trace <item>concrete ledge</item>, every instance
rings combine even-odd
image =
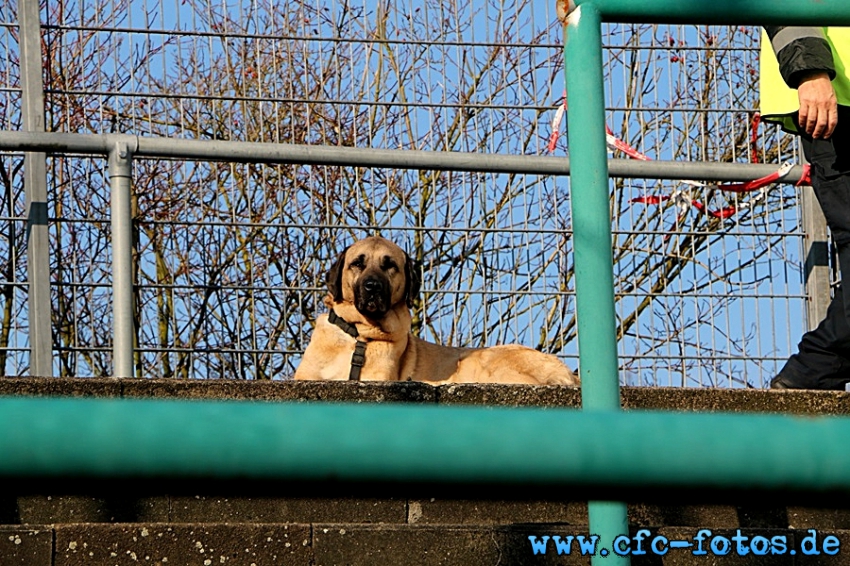
[[[272,381],[142,379],[0,377],[0,395],[207,399],[233,399],[279,401],[394,402],[511,406],[580,407],[580,389],[570,387],[480,384],[445,385],[436,387],[420,382],[358,382],[338,381],[316,382]],[[639,387],[626,387],[621,390],[624,409],[698,411],[759,412],[837,415],[850,414],[850,393],[829,391],[780,391],[745,389],[714,389]]]
[[[581,390],[575,387],[557,386],[501,385],[497,384],[458,384],[435,387],[438,393],[437,403],[447,405],[484,405],[526,407],[558,407],[577,408],[581,406]]]
[[[312,523],[317,522],[340,523],[416,525],[496,525],[554,523],[562,525],[580,526],[588,524],[586,503],[562,494],[548,498],[530,499],[511,499],[494,497],[489,499],[454,499],[442,497],[411,498],[338,496],[321,497],[275,496],[239,497],[201,493],[195,496],[162,495],[154,497],[75,495],[20,495],[10,500],[6,510],[5,525],[109,523]],[[777,505],[749,506],[717,505],[661,505],[637,503],[629,505],[629,524],[642,527],[773,528],[850,530],[850,510],[845,508],[820,508]]]
[[[53,396],[84,397],[122,397],[122,380],[117,379],[95,378],[88,379],[74,378],[11,377],[1,377],[0,382],[0,395]]]
[[[3,507],[3,524],[12,525],[107,523],[218,523],[240,524],[261,523],[343,523],[414,525],[498,525],[552,523],[575,526],[587,525],[586,495],[581,492],[534,492],[520,496],[509,493],[485,491],[478,498],[453,496],[442,490],[409,493],[399,489],[379,491],[369,494],[340,489],[302,493],[300,487],[279,486],[276,493],[260,492],[254,495],[222,494],[213,489],[196,487],[196,495],[170,494],[162,486],[158,495],[148,496],[130,493],[115,495],[115,488],[91,488],[72,495],[40,484],[28,489],[10,485]],[[772,528],[850,530],[850,509],[841,501],[820,502],[818,507],[787,504],[780,493],[772,503],[693,504],[633,502],[629,504],[629,524],[641,527]]]
[[[570,552],[558,554],[554,537],[590,537],[586,528],[561,524],[517,525],[496,527],[453,525],[413,526],[336,523],[227,525],[223,524],[145,524],[42,525],[29,528],[0,528],[0,566],[103,566],[147,564],[162,566],[181,564],[248,566],[282,565],[286,566],[383,565],[429,566],[433,565],[468,566],[503,564],[514,566],[531,565],[589,565],[576,540],[570,541]],[[712,529],[701,534],[698,528],[665,527],[648,529],[640,546],[646,553],[631,556],[633,566],[685,566],[709,564],[756,566],[850,565],[850,530],[817,531],[780,529]],[[783,554],[764,553],[767,542],[784,544]],[[546,536],[546,554],[533,552],[531,537],[540,544]],[[835,555],[824,554],[826,537],[834,537],[832,550],[839,550]],[[612,541],[599,541],[595,549],[612,551]],[[635,538],[638,529],[632,528],[630,549],[639,551]],[[701,535],[704,555],[693,555]],[[673,540],[692,545],[688,548],[670,547]],[[659,536],[656,546],[662,553],[652,553],[650,544]],[[803,548],[819,552],[813,556],[802,553]],[[750,549],[755,541],[757,554]],[[713,555],[712,548],[723,554]]]
[[[494,497],[487,499],[453,499],[442,497],[325,497],[273,496],[239,497],[204,494],[194,496],[120,497],[77,495],[20,495],[11,504],[6,523],[30,525],[60,523],[220,523],[239,524],[262,523],[311,523],[318,522],[341,523],[417,525],[497,525],[551,523],[574,525],[587,525],[587,506],[578,493],[572,499],[563,494],[545,499],[509,499]],[[841,508],[808,508],[777,505],[752,506],[712,505],[663,505],[636,503],[629,505],[629,523],[638,526],[662,527],[751,528],[850,529],[850,510]]]
[[[787,414],[832,415],[845,415],[850,413],[850,394],[837,391],[813,391],[803,390],[797,391],[779,390],[678,388],[642,387],[626,387],[622,391],[623,408],[629,409],[668,410],[722,412],[762,412]]]
[[[212,380],[88,378],[0,377],[0,396],[18,395],[23,396],[55,396],[117,398],[233,399],[238,400],[289,401],[388,402],[417,402],[432,403],[436,402],[437,389],[427,384],[415,382],[383,383],[339,382],[319,382]]]

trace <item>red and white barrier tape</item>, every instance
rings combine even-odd
[[[754,203],[764,197],[764,188],[786,177],[794,166],[790,161],[779,167],[777,171],[763,177],[742,183],[731,183],[719,185],[712,185],[690,180],[680,180],[682,184],[694,187],[713,187],[721,190],[740,194],[760,190],[762,192],[748,202],[713,210],[708,209],[700,202],[689,197],[684,191],[676,190],[670,195],[658,196],[650,195],[631,199],[632,203],[653,204],[660,204],[671,199],[681,211],[680,216],[690,207],[715,218],[728,218],[741,211],[751,207]],[[650,157],[640,152],[615,136],[606,124],[606,142],[609,149],[623,153],[634,159],[650,161]],[[559,137],[560,126],[566,113],[567,107],[565,91],[563,102],[557,109],[552,122],[548,148],[550,153],[555,151]],[[761,116],[757,114],[753,117],[751,141],[752,163],[758,163],[756,148],[757,132]],[[797,186],[810,183],[810,171],[807,163],[803,169],[803,174]]]
[[[564,97],[564,102],[557,108],[551,127],[551,133],[549,139],[548,150],[551,154],[555,151],[559,137],[560,127],[561,122],[562,122],[566,112],[566,94]]]

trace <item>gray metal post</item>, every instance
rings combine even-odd
[[[30,376],[52,376],[52,340],[47,200],[46,177],[46,154],[37,152],[26,152],[25,157],[25,186],[27,221],[27,263],[30,359]],[[19,11],[23,129],[29,132],[44,132],[45,124],[44,97],[42,79],[42,63],[39,0],[20,0],[18,6]]]
[[[112,261],[113,279],[113,377],[133,377],[133,370],[135,327],[134,319],[133,296],[131,188],[132,164],[132,154],[129,145],[123,142],[118,142],[109,153],[109,171],[111,195]]]
[[[803,186],[801,196],[801,212],[804,235],[805,261],[805,285],[808,298],[807,307],[807,321],[809,330],[816,328],[825,317],[828,306],[831,300],[829,258],[826,220],[811,186]]]

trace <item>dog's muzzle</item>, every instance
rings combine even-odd
[[[390,287],[387,281],[377,277],[371,276],[365,276],[355,287],[355,306],[360,313],[371,318],[380,318],[384,316],[389,309],[390,301]]]

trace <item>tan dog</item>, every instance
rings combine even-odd
[[[331,312],[318,318],[311,340],[295,373],[297,380],[337,380],[356,379],[380,381],[414,380],[435,383],[466,383],[475,382],[578,385],[579,379],[557,357],[518,345],[505,345],[482,349],[446,347],[424,341],[411,334],[411,306],[421,284],[413,263],[401,248],[382,237],[371,237],[357,242],[345,250],[329,271],[327,277],[329,293],[325,300]]]

